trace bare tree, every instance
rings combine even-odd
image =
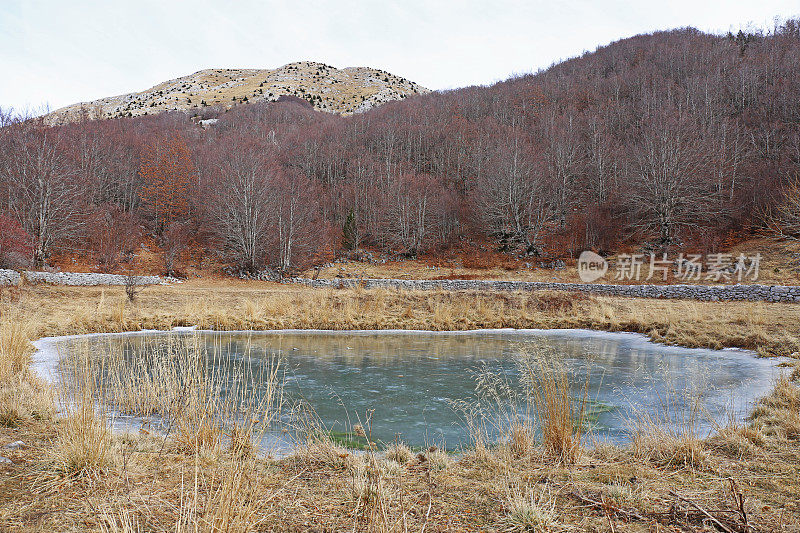
[[[572,116],[556,118],[554,114],[547,122],[544,132],[544,147],[543,154],[547,172],[554,191],[553,204],[557,221],[560,228],[565,227],[568,214],[574,203],[575,198],[574,194],[581,155],[578,136]]]
[[[130,302],[134,302],[138,294],[148,286],[142,283],[140,277],[132,273],[134,272],[130,272],[125,275],[124,285],[126,296]]]
[[[133,214],[122,210],[118,205],[110,204],[87,207],[85,215],[86,221],[84,235],[84,241],[87,247],[93,251],[101,268],[113,270],[119,262],[133,253],[141,242],[143,233],[141,221]]]
[[[269,235],[273,228],[273,204],[270,184],[278,170],[257,147],[241,143],[236,150],[224,150],[225,154],[216,169],[218,180],[212,185],[213,191],[210,196],[214,200],[208,208],[213,217],[213,230],[226,251],[241,270],[248,272],[256,272],[262,269],[265,265]]]
[[[599,204],[607,202],[611,194],[617,175],[619,165],[613,137],[599,117],[593,117],[589,122],[587,129],[587,139],[586,146],[587,150],[586,165],[586,182],[585,186],[590,200]]]
[[[645,119],[637,135],[638,140],[633,147],[633,160],[632,190],[629,197],[635,228],[656,239],[655,244],[664,251],[670,246],[681,243],[681,231],[713,222],[714,217],[721,213],[720,194],[714,181],[708,154],[692,123],[678,114],[664,113]]]
[[[45,128],[36,123],[16,124],[7,163],[8,201],[10,210],[33,239],[33,259],[37,266],[45,263],[54,245],[76,235],[83,222],[79,205],[82,199],[83,187],[64,152],[62,132],[59,128]]]
[[[780,238],[800,241],[800,176],[797,175],[791,178],[782,192],[779,200],[773,208],[767,210],[764,217],[767,228],[770,233]]]
[[[175,221],[168,225],[161,235],[160,242],[162,250],[162,260],[164,271],[167,276],[175,276],[179,262],[182,256],[190,244],[191,239],[190,222],[185,222]]]
[[[448,205],[447,193],[438,180],[428,175],[407,173],[394,179],[390,187],[386,201],[386,210],[383,217],[383,238],[389,246],[413,257],[425,251],[435,242],[444,237],[447,231]]]
[[[546,226],[555,219],[554,204],[550,184],[546,182],[540,172],[536,172],[529,150],[525,150],[519,137],[515,136],[507,143],[498,148],[498,154],[490,164],[490,169],[475,190],[475,197],[481,217],[491,233],[499,239],[506,250],[511,251],[522,245],[523,253],[537,253],[541,236]]]
[[[326,229],[320,217],[319,204],[320,189],[304,175],[289,170],[273,175],[270,183],[271,189],[273,230],[268,241],[268,253],[272,263],[282,275],[294,270],[326,246]]]

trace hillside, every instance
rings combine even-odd
[[[318,110],[346,115],[365,111],[386,102],[403,99],[411,95],[428,93],[430,91],[411,81],[379,69],[356,67],[338,69],[322,63],[305,61],[291,63],[275,69],[205,69],[193,74],[164,82],[146,90],[75,104],[57,110],[47,115],[47,122],[53,124],[71,122],[85,112],[92,118],[115,118],[157,114],[164,111],[189,110],[212,106],[231,107],[244,102],[273,101],[287,94],[306,100]]]
[[[144,95],[109,105],[105,116],[126,115],[122,118],[48,128],[30,120],[0,129],[0,166],[9,178],[0,182],[1,221],[14,242],[0,247],[0,264],[49,263],[59,253],[84,255],[89,268],[112,269],[142,258],[142,242],[165,258],[164,272],[185,269],[192,259],[177,252],[190,246],[225,272],[295,272],[368,249],[391,258],[464,256],[463,250],[480,249],[536,266],[574,258],[587,248],[609,255],[624,253],[716,254],[768,232],[800,239],[797,204],[800,162],[800,71],[795,67],[800,49],[800,23],[792,19],[770,30],[718,36],[686,28],[626,38],[538,72],[488,86],[425,94],[343,117],[371,106],[387,83],[406,83],[411,93],[424,90],[384,73],[333,69],[316,64],[289,65],[269,75],[261,71],[207,72],[156,87]],[[218,119],[202,128],[186,114],[154,112],[197,105],[200,116]],[[358,93],[345,93],[344,73]]]

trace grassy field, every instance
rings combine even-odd
[[[667,430],[648,420],[634,421],[638,430],[630,446],[580,445],[573,420],[582,410],[566,395],[557,374],[535,372],[534,407],[548,430],[539,439],[524,425],[512,425],[499,446],[476,445],[457,458],[433,449],[414,453],[401,445],[356,455],[318,434],[304,442],[294,457],[275,461],[258,456],[246,444],[256,431],[252,425],[218,430],[201,422],[219,410],[211,398],[181,394],[175,433],[166,440],[152,433],[111,434],[94,408],[98,391],[85,387],[64,416],[56,416],[54,399],[63,393],[39,382],[28,368],[31,352],[29,340],[46,335],[166,328],[189,325],[218,329],[320,328],[327,329],[465,329],[507,327],[579,327],[644,333],[656,341],[691,346],[751,348],[763,354],[800,357],[800,305],[741,302],[722,303],[610,298],[558,293],[472,293],[320,290],[258,282],[199,281],[147,288],[129,303],[122,289],[34,286],[3,290],[0,302],[0,453],[14,462],[0,467],[0,531],[345,531],[680,531],[800,531],[800,390],[796,385],[800,370],[788,368],[770,395],[759,402],[746,424],[731,423],[704,440],[690,427]],[[259,407],[253,418],[274,416],[272,405]],[[4,445],[22,439],[26,447],[5,450]]]
[[[34,337],[82,333],[132,331],[196,325],[203,329],[231,330],[295,328],[346,329],[392,329],[463,330],[485,328],[583,328],[644,333],[655,341],[691,347],[738,347],[756,350],[765,355],[795,355],[800,349],[800,305],[757,302],[705,302],[604,297],[562,292],[504,293],[339,289],[312,289],[301,286],[259,282],[197,280],[181,284],[147,287],[131,304],[121,288],[33,286],[5,290],[0,296],[0,309],[6,316],[19,318],[30,325]]]
[[[310,269],[302,274],[307,277],[334,278],[453,279],[489,279],[581,283],[574,259],[565,259],[565,268],[559,269],[537,267],[538,262],[534,257],[530,261],[518,260],[490,249],[476,247],[467,251],[450,252],[439,256],[423,257],[416,260],[390,261],[382,262],[349,261],[331,264],[318,270]],[[760,255],[758,279],[753,281],[752,276],[745,276],[741,283],[761,283],[769,285],[783,284],[792,285],[800,284],[800,244],[763,238],[747,240],[725,251],[735,260],[741,253],[748,258]],[[615,279],[619,271],[616,267],[610,268],[608,273],[597,282],[603,283],[677,283],[682,281],[670,275],[666,282],[662,278],[662,272],[656,271],[650,281],[649,257],[644,259],[639,280]],[[738,283],[738,279],[716,281],[702,277],[685,282],[696,284],[723,283]],[[618,263],[620,257],[613,255],[607,258],[612,265]],[[676,259],[675,254],[670,254],[669,259]],[[375,253],[376,259],[381,254]]]

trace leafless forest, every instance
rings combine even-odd
[[[90,257],[103,270],[127,264],[144,239],[162,251],[165,272],[179,271],[182,249],[200,249],[244,273],[269,269],[285,273],[364,246],[399,255],[436,254],[468,241],[483,242],[515,257],[568,257],[583,249],[610,251],[633,246],[655,251],[679,248],[709,252],[766,231],[800,238],[797,210],[800,162],[800,20],[788,20],[771,29],[716,36],[685,28],[626,39],[536,73],[496,84],[417,96],[349,117],[313,111],[303,100],[241,105],[228,109],[198,107],[195,113],[176,113],[49,126],[6,109],[0,116],[0,266],[46,265],[56,252]],[[217,117],[213,126],[199,123]]]

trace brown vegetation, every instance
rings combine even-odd
[[[174,285],[149,287],[138,294],[134,302],[127,301],[123,287],[24,286],[18,289],[6,289],[2,294],[2,307],[29,321],[30,333],[33,337],[81,333],[131,331],[195,325],[202,329],[232,330],[306,328],[335,329],[379,329],[462,330],[488,328],[582,328],[643,333],[655,341],[691,347],[737,347],[755,350],[767,355],[796,355],[800,350],[800,305],[757,302],[729,302],[725,303],[617,298],[553,292],[509,293],[368,290],[358,289],[313,289],[302,286],[260,282],[194,280]]]
[[[576,260],[565,258],[563,268],[554,269],[552,260],[516,260],[505,254],[490,251],[487,245],[456,248],[411,260],[362,261],[347,260],[304,271],[300,275],[310,278],[315,276],[321,279],[346,278],[435,279],[484,279],[581,283]],[[734,259],[742,254],[749,258],[760,254],[758,278],[754,280],[750,275],[743,277],[741,283],[758,283],[770,285],[800,285],[800,243],[789,240],[782,241],[771,238],[756,238],[742,241],[725,250]],[[666,282],[662,277],[663,272],[655,272],[650,276],[649,258],[645,258],[639,279],[617,279],[618,267],[613,267],[597,282],[625,284],[637,283],[658,284],[686,283],[699,284],[739,283],[737,276],[715,280],[703,275],[689,281],[679,279],[674,271],[669,273]],[[613,265],[619,265],[619,254],[611,254],[606,259]],[[619,253],[637,253],[637,249],[629,249]],[[677,255],[670,255],[670,259],[676,259]],[[64,262],[65,269],[71,264]]]
[[[162,236],[166,204],[206,253],[235,270],[299,270],[337,254],[365,247],[399,258],[433,254],[469,242],[485,244],[487,252],[464,256],[465,266],[484,268],[498,251],[508,256],[511,269],[526,261],[575,258],[583,250],[714,254],[768,230],[791,238],[797,222],[792,216],[800,142],[795,104],[800,82],[794,59],[800,49],[800,22],[790,18],[768,30],[722,36],[687,28],[624,39],[529,76],[516,77],[494,85],[421,95],[345,119],[289,102],[261,102],[230,109],[175,113],[53,126],[0,111],[0,212],[23,230],[13,244],[37,263],[49,263],[56,252],[79,252],[98,269],[109,259],[110,232],[128,247],[116,260],[126,263],[142,250],[128,245],[138,231]],[[174,187],[165,187],[155,167],[191,169],[192,187],[166,202]],[[152,148],[163,139],[186,139],[181,151],[162,151],[154,168]],[[199,127],[193,117],[217,117],[212,127]],[[329,66],[312,64],[313,77],[329,75]],[[297,95],[319,105],[321,101],[297,88]],[[230,76],[214,70],[204,73],[218,80]],[[265,235],[280,241],[264,247]]]
[[[800,393],[788,377],[780,378],[773,393],[758,404],[748,425],[732,424],[703,440],[689,425],[667,433],[652,420],[633,421],[641,430],[631,447],[579,446],[581,403],[560,393],[558,368],[548,359],[530,359],[532,409],[540,409],[550,436],[540,443],[528,427],[513,425],[499,447],[479,446],[455,459],[435,448],[417,455],[401,443],[358,455],[316,434],[291,459],[271,460],[254,453],[247,443],[258,435],[257,425],[219,426],[204,423],[236,408],[204,394],[171,395],[175,424],[171,439],[149,434],[112,434],[100,423],[102,413],[86,407],[99,392],[83,386],[65,417],[54,417],[52,396],[26,368],[31,352],[27,339],[41,335],[162,328],[192,324],[220,329],[260,329],[282,327],[363,328],[588,327],[642,331],[654,338],[687,345],[746,346],[768,353],[797,352],[800,306],[781,304],[679,302],[586,297],[576,299],[568,294],[495,294],[311,289],[254,282],[199,282],[148,288],[131,304],[121,288],[23,287],[2,296],[0,410],[3,414],[0,445],[23,439],[27,447],[1,453],[13,459],[0,478],[0,528],[7,531],[78,530],[117,531],[198,529],[205,531],[285,530],[460,531],[487,529],[563,531],[579,529],[645,532],[659,527],[700,528],[708,520],[701,508],[733,531],[795,531],[800,525],[800,510],[793,499],[800,487],[798,452]],[[147,400],[174,390],[209,391],[191,386],[202,373],[178,383],[165,358],[156,374],[138,373],[103,385],[107,406],[140,413],[157,405]],[[256,406],[261,414],[277,412],[279,402]],[[77,357],[71,367],[79,370],[86,361]]]

